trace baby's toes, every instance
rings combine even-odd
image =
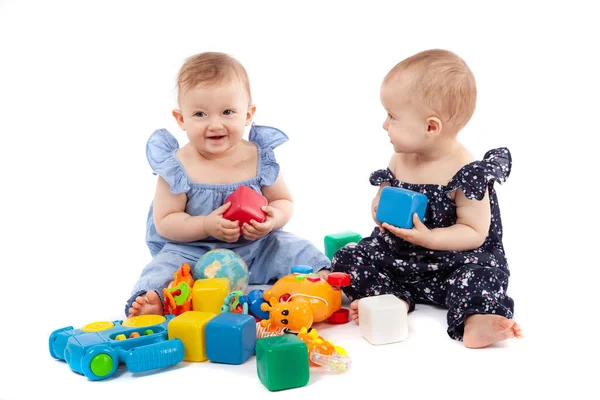
[[[520,326],[516,323],[515,324],[513,327],[513,330],[515,337],[520,338],[524,337],[523,336],[522,330]]]
[[[135,307],[137,306],[138,308],[146,304],[147,302],[146,298],[142,296],[138,296],[135,301],[135,302],[131,305]]]
[[[155,291],[150,291],[146,293],[146,299],[147,303],[152,304],[158,304],[160,301],[160,299],[158,295]]]

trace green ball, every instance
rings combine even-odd
[[[237,291],[235,290],[245,291],[248,285],[248,269],[245,261],[236,253],[230,250],[224,249],[215,249],[208,252],[201,257],[193,268],[192,275],[194,280],[210,278],[228,278],[230,285],[230,291]]]

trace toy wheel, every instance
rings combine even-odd
[[[89,379],[95,381],[106,379],[113,375],[117,368],[119,363],[117,352],[109,346],[105,345],[100,345],[91,348],[83,357],[81,362],[82,372]]]
[[[345,287],[350,285],[351,281],[350,275],[345,273],[339,272],[332,272],[334,273],[330,273],[327,277],[327,282],[332,286]]]

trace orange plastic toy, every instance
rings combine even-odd
[[[265,311],[269,311],[269,319],[260,321],[261,327],[266,327],[269,331],[273,331],[281,329],[283,333],[292,332],[299,332],[301,328],[312,325],[313,321],[313,313],[310,304],[305,300],[300,298],[283,302],[279,302],[277,298],[271,297],[269,303],[261,303],[261,310]]]
[[[270,298],[276,298],[281,303],[301,299],[307,301],[311,306],[314,323],[327,320],[331,323],[344,323],[348,322],[348,310],[341,308],[342,294],[340,287],[348,286],[350,283],[350,277],[348,274],[336,272],[328,275],[326,280],[317,275],[312,273],[307,274],[295,273],[285,276],[280,279],[269,289],[264,291],[264,299],[270,302]],[[299,326],[311,327],[312,323]]]
[[[177,316],[192,309],[192,288],[194,284],[194,280],[190,272],[190,268],[189,264],[185,263],[174,273],[174,279],[167,288],[163,289],[164,299],[165,299],[164,314],[173,314]]]

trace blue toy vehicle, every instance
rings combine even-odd
[[[70,326],[56,330],[49,336],[49,350],[52,357],[59,360],[64,360],[72,370],[81,374],[94,381],[106,379],[113,375],[120,363],[124,362],[131,373],[147,371],[173,365],[182,361],[184,357],[184,348],[181,339],[168,339],[168,323],[175,316],[143,315],[124,320],[96,322],[87,325],[80,329],[74,329]]]

